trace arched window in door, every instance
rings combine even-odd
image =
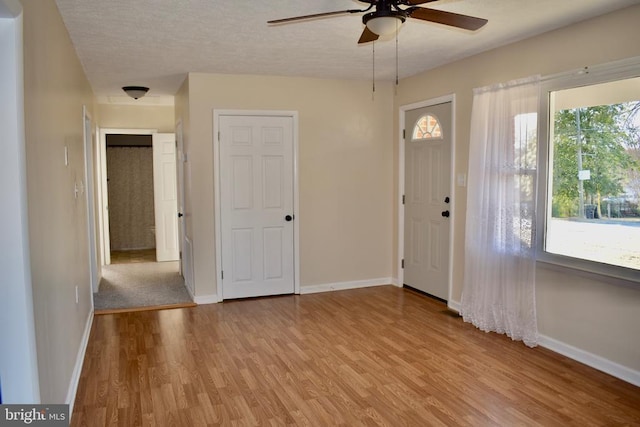
[[[412,136],[412,140],[442,139],[442,133],[441,126],[438,119],[434,116],[430,114],[427,114],[419,118],[414,128]]]

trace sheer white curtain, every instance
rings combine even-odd
[[[470,142],[465,251],[465,271],[461,307],[463,319],[484,331],[503,333],[532,347],[537,345],[537,328],[535,300],[535,226],[537,130],[537,115],[539,95],[539,76],[474,90]]]

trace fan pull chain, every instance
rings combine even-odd
[[[374,100],[375,90],[375,41],[373,41],[372,44],[372,101]]]
[[[396,61],[395,78],[395,95],[397,95],[398,91],[399,80],[398,73],[399,68],[398,51],[398,39],[399,25],[398,20],[396,20],[396,24],[395,43],[396,41],[395,50]]]

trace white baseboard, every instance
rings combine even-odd
[[[78,351],[74,368],[72,374],[65,403],[69,404],[69,418],[72,414],[81,373],[88,343],[90,336],[91,329],[94,316],[94,312],[91,308],[86,322],[84,331]]]
[[[218,297],[215,293],[210,295],[196,296],[194,297],[192,296],[194,302],[199,305],[218,303],[219,301]]]
[[[448,308],[453,311],[454,311],[459,314],[460,312],[461,304],[459,301],[449,300],[447,303]]]
[[[195,302],[195,297],[190,288],[186,282],[186,279],[184,285],[184,286],[191,299],[191,300]]]
[[[300,294],[308,294],[341,290],[353,289],[377,286],[388,285],[392,284],[393,282],[392,278],[388,277],[386,278],[370,279],[366,280],[352,281],[307,286],[301,286],[300,290]]]
[[[403,287],[403,285],[397,277],[395,277],[391,279],[391,284],[397,287]]]
[[[185,282],[185,288],[193,302],[199,305],[210,304],[219,302],[217,295],[215,294],[199,296],[195,296]]]
[[[543,347],[570,358],[632,384],[640,387],[640,372],[621,365],[597,355],[588,352],[544,335],[540,334],[538,338],[538,344]]]
[[[626,367],[599,356],[544,335],[540,334],[538,337],[538,344],[543,347],[599,370],[629,383],[640,386],[640,372]],[[448,303],[448,308],[459,313],[462,304],[458,301],[449,300]]]

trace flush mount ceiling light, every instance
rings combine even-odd
[[[384,13],[374,12],[363,16],[363,22],[371,32],[379,36],[384,36],[394,34],[405,21],[406,19],[405,12],[389,10]]]
[[[135,86],[126,86],[121,88],[125,91],[130,97],[134,99],[138,99],[142,97],[149,91],[149,87]]]

